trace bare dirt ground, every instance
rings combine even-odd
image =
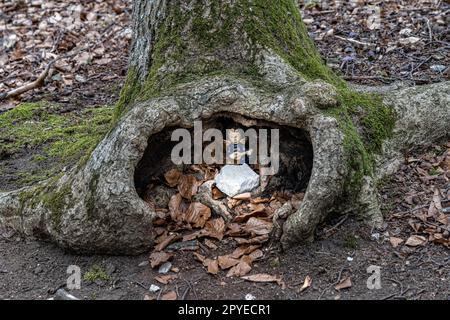
[[[146,264],[149,254],[135,257],[79,256],[64,251],[52,244],[23,238],[6,230],[0,230],[0,299],[51,299],[58,288],[66,286],[68,265],[79,265],[84,276],[81,289],[70,292],[81,299],[160,299],[167,293],[175,291],[179,299],[244,299],[248,293],[260,299],[450,299],[450,263],[448,214],[443,214],[446,199],[450,199],[450,145],[444,140],[441,145],[405,157],[405,164],[393,178],[382,185],[380,194],[387,225],[381,230],[372,230],[351,217],[337,217],[326,222],[318,231],[316,243],[282,252],[269,246],[263,247],[264,256],[253,264],[252,274],[263,273],[282,277],[286,288],[276,283],[253,283],[237,278],[227,278],[224,273],[209,275],[190,251],[177,252],[172,262],[178,272],[171,272],[175,278],[165,286],[154,278],[161,275]],[[127,49],[129,44],[130,1],[49,1],[46,10],[32,10],[33,6],[20,5],[20,1],[6,1],[1,4],[0,29],[4,40],[0,54],[0,91],[4,92],[35,78],[55,55],[66,54],[78,45],[103,39],[101,44],[88,50],[89,56],[81,54],[64,59],[42,89],[29,92],[16,100],[2,102],[0,109],[6,110],[21,102],[46,100],[63,104],[69,110],[79,110],[89,106],[112,104],[116,101],[126,72]],[[412,85],[442,81],[449,78],[449,38],[448,25],[449,5],[441,1],[384,1],[382,5],[382,27],[377,29],[367,23],[368,13],[364,5],[342,5],[338,8],[316,5],[302,6],[305,20],[311,35],[328,64],[353,82],[374,85],[403,81]],[[369,266],[381,267],[381,289],[371,290],[367,288]],[[223,240],[217,253],[202,245],[201,251],[205,256],[226,253],[230,244]],[[68,12],[79,12],[79,24],[71,31],[73,23]],[[312,280],[311,287],[300,291],[307,275]],[[151,284],[157,285],[162,289],[154,294],[148,291]],[[21,165],[18,159],[7,164],[12,170]],[[337,284],[347,284],[348,288],[336,290]],[[42,47],[51,54],[41,55]]]

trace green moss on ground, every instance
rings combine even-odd
[[[8,158],[23,152],[34,154],[30,160],[36,164],[32,167],[40,169],[30,171],[26,165],[22,168],[19,167],[16,173],[20,183],[25,184],[32,183],[50,177],[66,166],[74,164],[82,157],[91,153],[98,143],[111,128],[111,121],[114,110],[112,107],[88,108],[78,112],[62,112],[62,106],[45,102],[37,103],[24,103],[11,110],[0,115],[0,137],[1,153],[6,154]]]
[[[84,274],[83,279],[83,280],[91,282],[100,281],[109,281],[110,277],[105,270],[105,269],[100,266],[99,265],[95,264]]]

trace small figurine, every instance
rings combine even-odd
[[[239,164],[244,164],[246,156],[250,156],[253,151],[251,150],[246,151],[246,145],[245,147],[246,139],[242,131],[243,130],[229,129],[227,132],[227,140],[225,141],[226,147],[226,153],[227,163],[233,163],[237,162]]]

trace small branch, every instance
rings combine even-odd
[[[18,96],[26,92],[42,86],[46,78],[50,72],[50,70],[57,61],[63,59],[70,58],[85,50],[91,50],[108,39],[111,35],[107,36],[103,36],[116,24],[114,22],[107,26],[105,30],[100,37],[100,40],[99,40],[93,44],[85,46],[65,55],[56,58],[49,63],[44,70],[35,81],[29,83],[5,93],[0,93],[0,101],[1,101]]]
[[[351,38],[347,38],[335,35],[335,38],[352,43],[358,45],[371,47],[375,47],[377,45],[375,44],[364,42],[359,41]]]
[[[330,228],[326,230],[325,231],[326,237],[328,237],[332,235],[337,228],[338,228],[348,219],[349,215],[350,214],[346,214],[340,221]]]
[[[1,93],[0,96],[0,101],[8,99],[19,95],[23,93],[39,87],[43,85],[45,79],[49,73],[50,70],[53,65],[58,59],[55,59],[47,65],[43,72],[42,72],[36,80],[30,83],[24,85],[20,87],[5,93]]]

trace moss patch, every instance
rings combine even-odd
[[[81,157],[91,153],[98,143],[111,128],[111,121],[114,109],[112,107],[90,108],[75,112],[64,112],[63,106],[44,102],[38,103],[25,103],[18,106],[14,109],[0,115],[0,147],[4,160],[9,159],[30,157],[31,167],[25,163],[14,172],[20,184],[32,183],[50,177],[65,167],[76,163]],[[0,162],[1,171],[7,171],[4,163]]]
[[[91,282],[100,281],[109,281],[110,277],[105,270],[105,269],[98,265],[94,265],[83,275],[83,280]]]
[[[390,108],[382,105],[381,96],[355,92],[337,75],[330,70],[325,64],[308,34],[295,0],[255,0],[251,1],[237,0],[232,3],[222,3],[214,1],[207,7],[203,1],[197,0],[189,10],[185,11],[177,4],[169,5],[167,9],[167,16],[158,27],[152,53],[152,61],[148,74],[139,77],[135,69],[131,68],[119,102],[117,106],[116,119],[120,116],[130,103],[136,100],[145,100],[158,95],[169,94],[178,84],[202,77],[218,74],[244,79],[265,90],[270,87],[265,85],[262,75],[258,73],[256,53],[262,48],[267,48],[276,53],[292,66],[306,80],[322,80],[336,87],[339,95],[339,107],[326,111],[328,115],[336,117],[345,135],[345,147],[351,156],[348,165],[351,170],[346,189],[351,193],[360,187],[361,179],[364,175],[371,175],[373,170],[373,154],[379,151],[384,140],[390,136],[396,119]],[[227,54],[230,47],[237,45],[234,41],[246,42],[245,47],[238,61],[229,61]],[[236,40],[236,33],[240,35],[240,39]]]

